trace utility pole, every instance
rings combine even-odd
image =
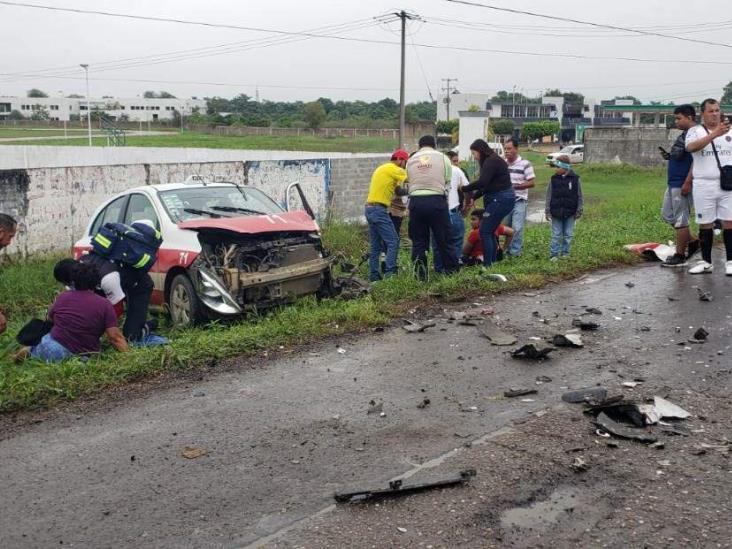
[[[88,141],[88,146],[92,147],[92,140],[91,117],[90,101],[89,82],[89,64],[79,64],[85,70],[86,88],[87,110]]]
[[[405,127],[405,69],[406,47],[406,20],[419,19],[417,15],[402,10],[393,14],[400,18],[401,22],[401,66],[400,89],[400,101],[399,124],[399,147],[404,147]]]
[[[459,80],[455,78],[444,78],[441,80],[447,84],[442,90],[446,92],[446,98],[445,100],[447,112],[446,113],[448,122],[450,119],[450,112],[451,94],[451,90],[455,89],[451,87],[451,82],[456,82]]]

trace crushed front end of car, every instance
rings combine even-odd
[[[202,251],[189,269],[199,298],[206,307],[217,315],[232,315],[264,309],[293,302],[298,298],[309,295],[327,297],[336,294],[332,271],[334,259],[324,251],[319,233],[286,233],[240,234],[214,229],[198,228]]]

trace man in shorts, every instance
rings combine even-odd
[[[702,102],[701,109],[702,123],[688,130],[686,138],[686,150],[693,154],[693,197],[697,221],[699,225],[699,237],[701,244],[702,260],[688,270],[690,274],[704,274],[713,272],[712,251],[714,235],[714,223],[717,218],[721,221],[726,254],[725,274],[732,277],[732,192],[721,188],[720,166],[732,165],[732,132],[730,132],[730,121],[721,113],[719,101],[712,99],[707,99]]]
[[[696,113],[693,106],[687,104],[678,106],[674,111],[676,127],[682,131],[673,144],[669,153],[661,148],[661,155],[668,163],[667,179],[668,185],[665,193],[662,210],[662,216],[665,221],[674,227],[676,234],[676,252],[663,263],[661,267],[680,267],[686,265],[688,259],[699,250],[699,241],[691,236],[689,225],[691,208],[692,166],[693,159],[691,153],[687,152],[685,147],[687,131],[696,125]]]

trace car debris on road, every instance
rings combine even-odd
[[[478,325],[478,331],[494,345],[499,346],[506,346],[515,344],[517,340],[515,336],[506,333],[500,330],[496,325],[487,321],[482,324]]]
[[[527,344],[515,350],[511,354],[511,356],[516,359],[525,359],[539,361],[543,361],[549,359],[549,353],[555,350],[553,347],[549,347],[540,349],[537,349],[535,345],[531,344]]]
[[[578,334],[570,333],[565,334],[559,334],[555,335],[552,339],[552,344],[558,347],[583,348],[584,344],[581,338]]]
[[[536,394],[539,392],[535,389],[527,388],[517,388],[515,389],[514,388],[504,391],[503,396],[507,398],[511,398],[528,395],[532,394]]]
[[[424,332],[425,329],[436,326],[436,322],[432,320],[423,322],[416,322],[405,319],[404,321],[405,323],[402,327],[404,330],[410,333],[417,333]]]
[[[360,503],[380,500],[389,498],[400,497],[434,489],[446,488],[466,484],[470,479],[476,475],[476,469],[467,469],[460,472],[458,475],[439,480],[404,486],[402,480],[400,479],[389,482],[389,488],[381,489],[363,490],[350,492],[334,493],[334,499],[339,503]]]

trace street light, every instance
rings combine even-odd
[[[79,64],[85,70],[86,86],[87,112],[88,138],[88,144],[91,148],[92,144],[92,140],[91,117],[90,105],[89,84],[89,70],[88,72],[89,64]]]

